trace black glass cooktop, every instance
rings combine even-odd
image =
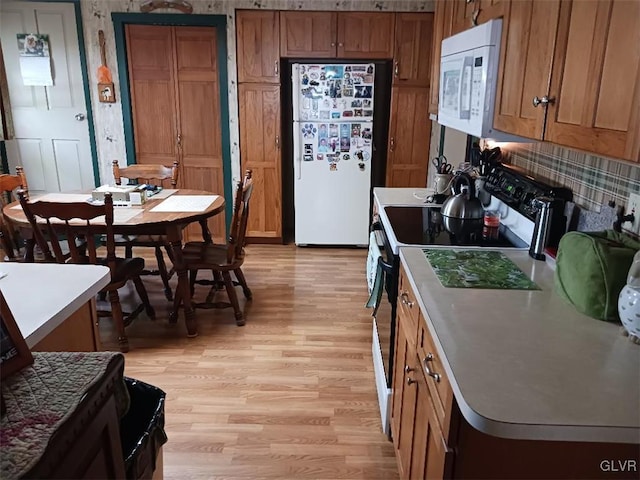
[[[384,208],[394,233],[399,243],[411,245],[470,246],[477,246],[499,248],[506,248],[510,247],[525,248],[525,243],[503,227],[499,228],[497,232],[483,232],[483,219],[462,221],[455,219],[447,219],[442,216],[439,207],[415,206],[389,206]]]

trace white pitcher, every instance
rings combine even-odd
[[[618,308],[619,316],[624,328],[624,333],[628,335],[630,339],[636,343],[640,343],[640,250],[635,255],[627,277],[627,283],[619,295]]]

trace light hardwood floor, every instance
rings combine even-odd
[[[126,375],[160,387],[166,392],[166,429],[169,439],[164,448],[164,474],[167,479],[203,478],[251,479],[395,479],[398,474],[392,444],[381,431],[371,356],[371,312],[363,307],[367,298],[364,272],[366,251],[361,249],[300,248],[290,245],[249,245],[244,271],[254,298],[246,307],[247,326],[236,327],[232,310],[197,310],[199,337],[187,339],[182,315],[177,326],[169,326],[166,320],[170,306],[164,297],[158,277],[143,277],[159,319],[153,322],[142,316],[127,328],[131,349],[126,355]],[[115,349],[117,345],[109,319],[102,319],[101,334],[105,347]],[[144,256],[149,264],[155,263],[151,250],[137,250],[135,254]],[[197,295],[203,295],[206,287],[198,286]],[[124,293],[123,302],[131,301]]]

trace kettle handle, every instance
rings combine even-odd
[[[468,187],[468,191],[469,199],[472,199],[476,197],[475,185],[470,176],[466,173],[462,172],[458,172],[455,177],[453,181],[452,187],[455,194],[461,194],[460,184],[461,182],[465,183]]]

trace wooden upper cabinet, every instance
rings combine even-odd
[[[434,15],[430,13],[398,13],[396,17],[396,28],[393,84],[401,86],[416,86],[429,87],[431,77],[432,45],[434,21]]]
[[[541,105],[535,107],[533,101],[534,97],[541,98],[548,94],[560,5],[560,0],[551,0],[540,2],[528,0],[512,2],[503,27],[494,118],[494,127],[499,130],[533,139],[543,139],[545,110]]]
[[[337,34],[337,14],[333,12],[281,11],[280,16],[280,26],[281,30],[280,43],[280,53],[284,57],[332,58],[336,56]]]
[[[594,3],[590,2],[562,2],[560,12],[560,23],[550,93],[556,100],[548,109],[545,139],[558,144],[565,145],[616,158],[639,161],[640,147],[640,28],[640,2],[632,0],[614,0]]]
[[[502,17],[506,12],[509,6],[511,0],[454,0],[445,3],[450,3],[451,15],[451,34],[455,34],[473,27],[474,25],[478,25],[484,23],[489,20]]]
[[[366,59],[388,59],[393,58],[394,48],[394,13],[366,12],[339,12],[338,16],[337,47],[337,58]]]
[[[280,52],[279,17],[278,12],[258,10],[241,10],[236,13],[237,46],[238,82],[272,83],[280,84]]]
[[[303,11],[281,11],[280,16],[280,52],[283,57],[296,58],[389,59],[393,57],[394,14],[374,12],[325,12]]]
[[[392,88],[391,108],[387,160],[386,187],[425,187],[426,183],[431,131],[431,122],[428,117],[429,92],[428,88],[412,87]]]
[[[451,35],[451,9],[453,4],[444,0],[436,0],[435,8],[433,32],[431,70],[430,81],[429,104],[429,113],[437,116],[438,110],[439,94],[440,58],[441,52],[442,40]]]

